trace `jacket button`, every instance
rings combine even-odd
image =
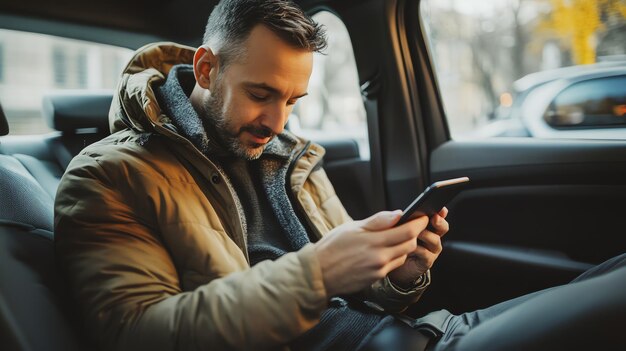
[[[213,174],[211,177],[211,181],[215,184],[219,184],[221,179],[220,178],[218,174]]]

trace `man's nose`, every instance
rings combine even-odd
[[[280,134],[283,130],[288,118],[289,112],[287,108],[284,104],[277,103],[270,106],[265,110],[261,122],[264,126],[271,129],[274,134]]]

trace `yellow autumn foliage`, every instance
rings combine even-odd
[[[608,21],[618,18],[626,18],[626,1],[622,0],[546,0],[550,4],[552,10],[548,18],[540,24],[539,29],[548,31],[554,33],[561,42],[571,48],[574,63],[579,64],[590,64],[596,61],[596,35],[606,29],[606,27],[602,20]]]

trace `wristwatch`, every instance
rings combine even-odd
[[[412,286],[405,288],[400,287],[392,283],[388,276],[375,282],[370,289],[364,290],[370,294],[363,297],[363,304],[373,310],[382,313],[386,313],[390,311],[394,313],[400,312],[406,308],[407,304],[411,301],[415,302],[421,295],[431,282],[431,278],[430,271],[428,270],[414,280]]]
[[[428,270],[422,274],[416,279],[412,282],[411,286],[407,287],[401,287],[391,281],[388,276],[385,278],[392,287],[397,290],[403,293],[406,293],[426,288],[430,283],[431,279],[430,270]]]

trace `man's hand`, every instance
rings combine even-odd
[[[417,238],[425,229],[428,224],[428,217],[421,217],[397,227],[393,227],[400,218],[402,211],[387,212],[383,211],[363,220],[346,223],[334,229],[315,244],[315,250],[322,268],[323,279],[328,296],[333,296],[358,292],[378,280],[383,278],[390,272],[404,264],[408,254],[418,250]]]
[[[389,278],[394,284],[402,288],[411,288],[415,280],[433,266],[434,263],[442,251],[442,247],[441,238],[449,231],[449,224],[445,219],[448,213],[448,209],[444,207],[440,212],[431,218],[429,228],[421,232],[418,237],[419,244],[413,252],[409,254],[404,264],[390,273]]]

